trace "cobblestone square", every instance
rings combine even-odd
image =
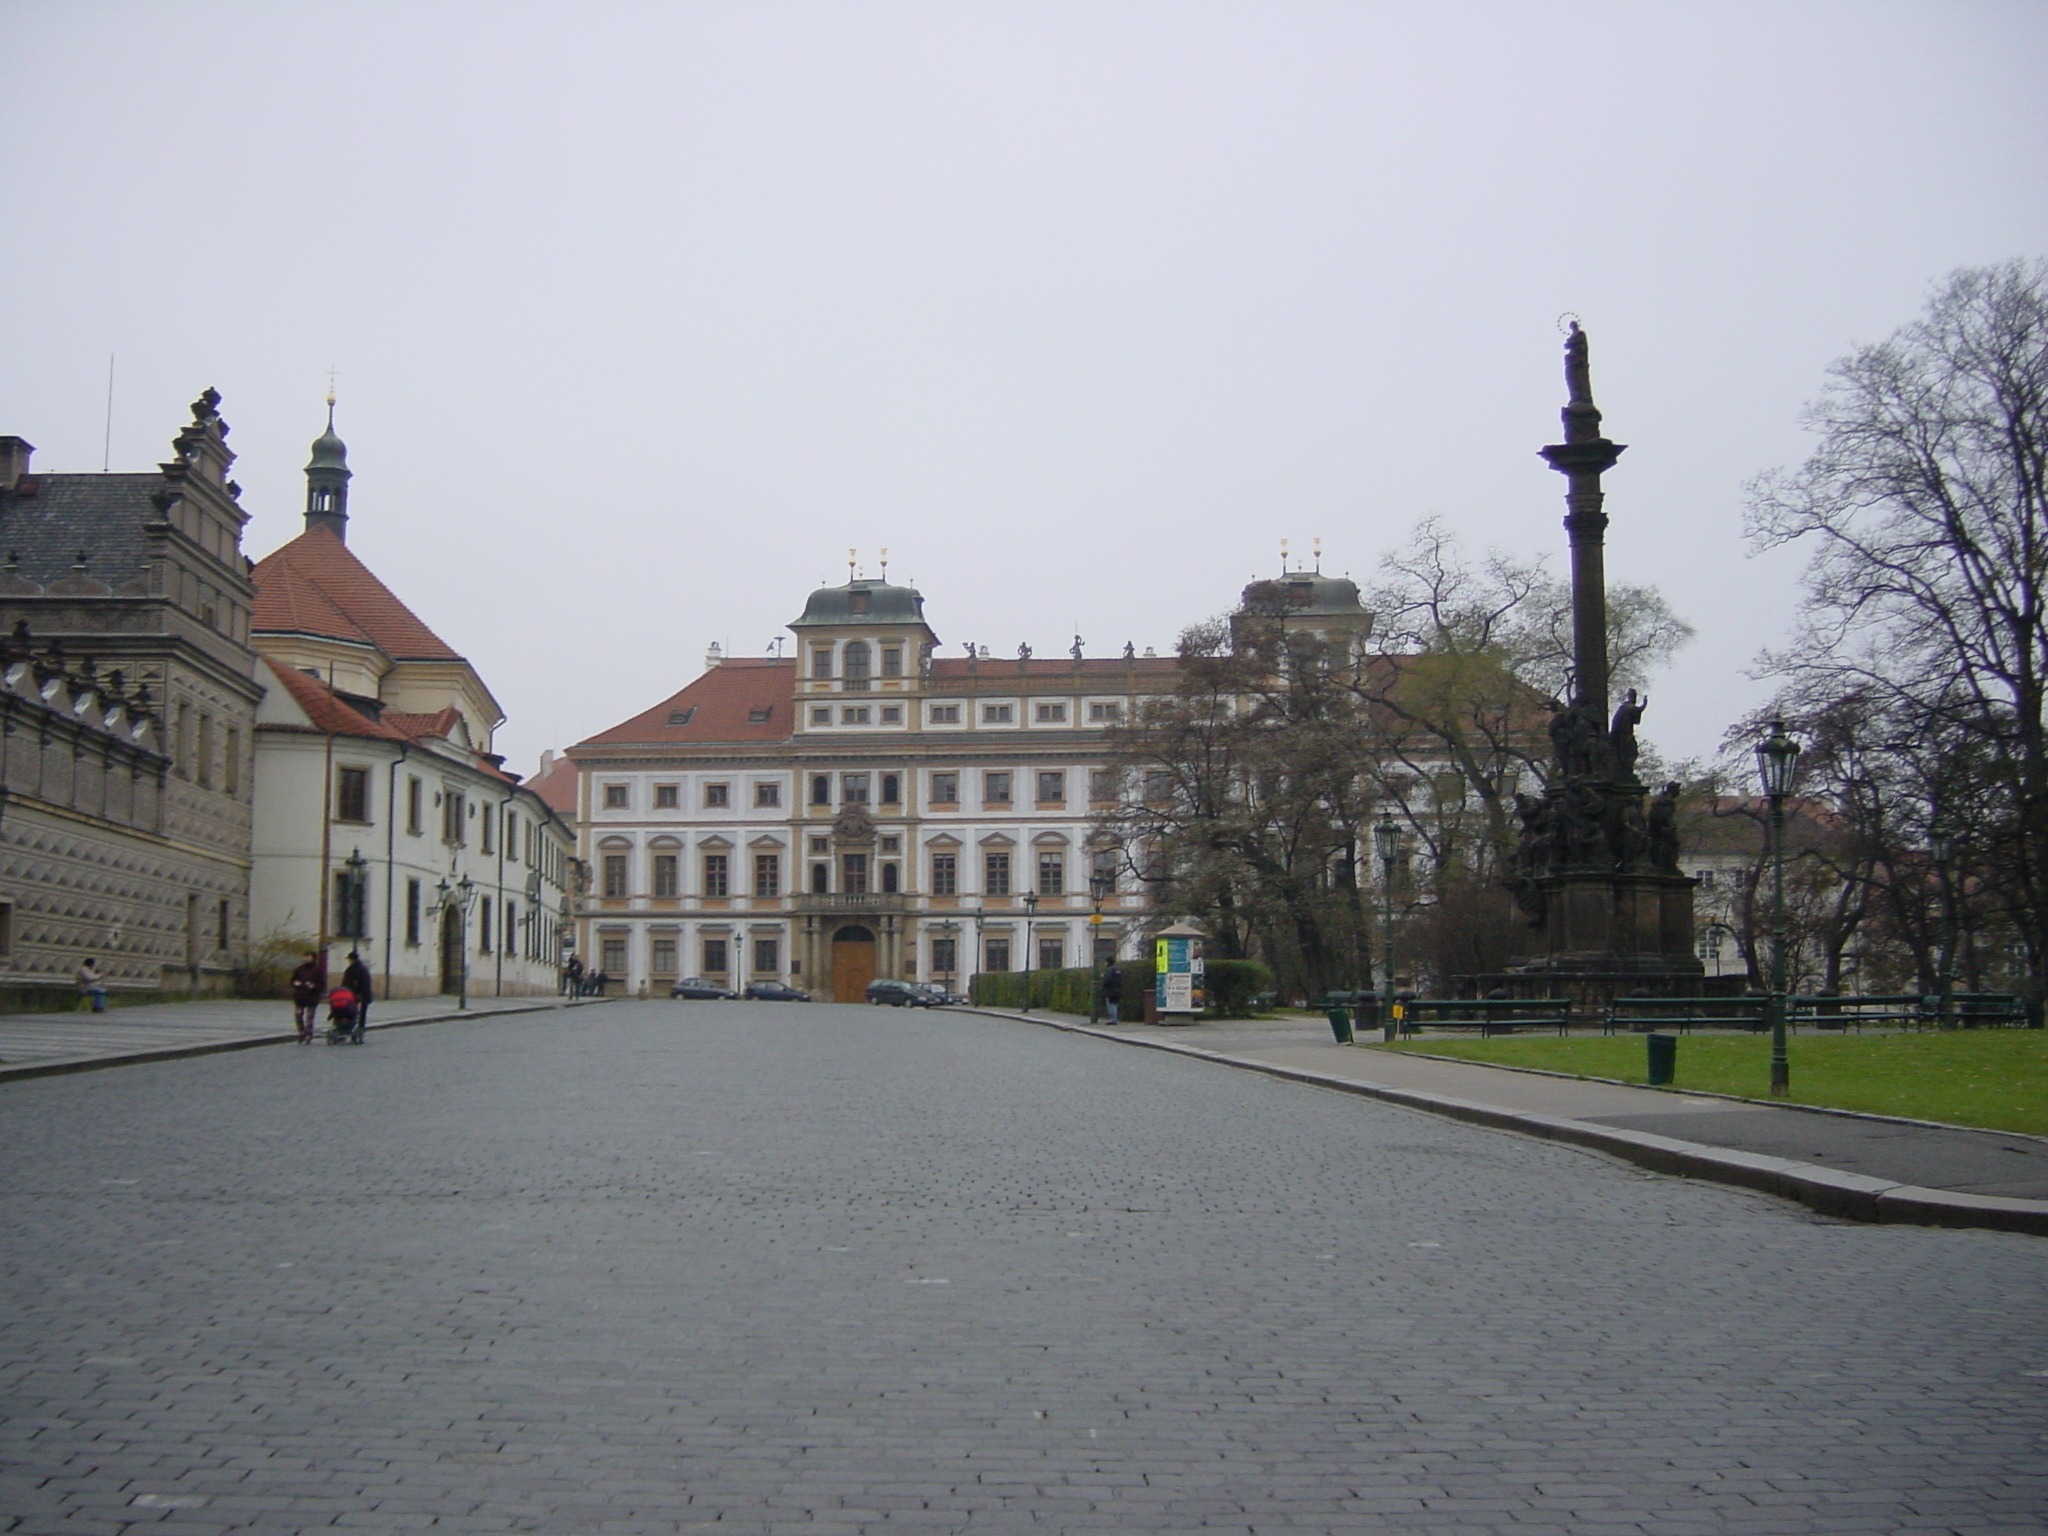
[[[987,1018],[864,1008],[661,1002],[440,1024],[384,1034],[359,1051],[277,1047],[0,1085],[6,1244],[0,1530],[26,1533],[545,1532],[1426,1532],[1657,1536],[1879,1532],[2036,1532],[2048,1527],[2048,1247],[2012,1234],[1837,1223],[1791,1205],[1262,1075]]]

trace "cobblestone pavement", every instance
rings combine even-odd
[[[992,1018],[851,1007],[649,1003],[395,1030],[361,1050],[265,1049],[0,1085],[5,1293],[0,1293],[0,1530],[26,1533],[417,1532],[729,1533],[1487,1532],[1511,1536],[1776,1536],[2048,1529],[2048,1247],[2012,1234],[1836,1223],[1781,1203],[1300,1084]]]

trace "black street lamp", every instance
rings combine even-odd
[[[1026,891],[1021,899],[1026,910],[1026,918],[1022,939],[1024,951],[1023,980],[1023,1012],[1028,1013],[1031,1005],[1032,946],[1035,938],[1035,913],[1040,900],[1037,891]]]
[[[1089,1022],[1093,1025],[1099,1021],[1102,998],[1103,974],[1103,957],[1100,933],[1102,922],[1101,907],[1113,888],[1115,878],[1105,869],[1098,867],[1090,875],[1090,893],[1093,906],[1089,929],[1091,949],[1091,993]]]
[[[1393,904],[1394,868],[1400,849],[1400,833],[1389,810],[1384,813],[1372,832],[1374,847],[1382,869],[1384,947],[1381,1016],[1384,1042],[1391,1043],[1397,1038],[1397,1024],[1395,1018]]]
[[[1952,1006],[1956,944],[1956,907],[1951,869],[1957,847],[1954,831],[1946,825],[1938,824],[1930,830],[1929,842],[1939,881],[1942,911],[1942,942],[1937,971],[1937,1025],[1947,1027]]]
[[[985,913],[978,897],[973,912],[975,938],[975,951],[970,979],[969,996],[973,997],[973,980],[979,977],[986,954],[984,935]]]
[[[457,914],[458,990],[458,1008],[466,1010],[469,969],[467,942],[467,928],[468,914],[477,896],[477,890],[471,877],[465,874],[452,885],[445,877],[438,883],[436,913],[444,913],[452,906]]]
[[[958,969],[957,950],[957,934],[962,924],[950,918],[933,925],[943,938],[946,948],[945,953],[948,963],[943,972],[946,978],[946,990],[950,993],[954,992]]]
[[[1775,1098],[1789,1095],[1789,1064],[1787,1054],[1787,983],[1784,916],[1784,800],[1790,793],[1801,746],[1787,735],[1782,721],[1772,721],[1771,734],[1754,748],[1763,788],[1770,804],[1769,821],[1773,882],[1771,982],[1769,1009],[1772,1044],[1770,1071],[1770,1094]]]

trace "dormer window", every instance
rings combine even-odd
[[[691,706],[683,709],[673,710],[669,713],[667,724],[672,727],[688,726],[694,717],[695,707]]]
[[[869,602],[869,593],[864,590],[857,590],[850,593],[849,612],[853,615],[863,615],[868,612]]]

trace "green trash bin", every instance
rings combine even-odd
[[[1653,1086],[1669,1086],[1675,1081],[1678,1036],[1653,1032],[1645,1035],[1647,1050],[1647,1082]]]
[[[1337,1044],[1349,1044],[1353,1042],[1353,1035],[1350,1015],[1347,1009],[1340,1007],[1332,1007],[1327,1010],[1326,1015]]]

